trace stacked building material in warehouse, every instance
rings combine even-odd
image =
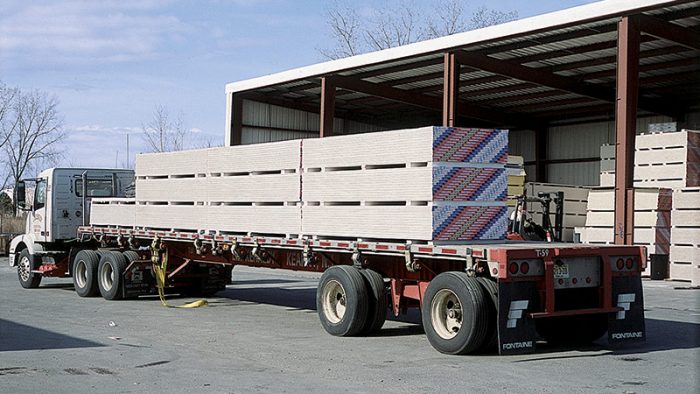
[[[670,132],[660,132],[636,135],[635,143],[634,187],[641,187],[683,188],[700,186],[700,131],[685,130]],[[602,145],[600,152],[601,157],[600,174],[600,186],[614,186],[615,162],[615,145]]]
[[[301,183],[299,170],[301,141],[297,140],[262,144],[140,155],[136,159],[136,226],[154,228],[223,231],[235,233],[300,234],[301,226],[301,204],[300,199]]]
[[[524,158],[521,156],[509,155],[506,166],[507,180],[507,199],[508,213],[510,214],[514,208],[517,202],[515,196],[523,195],[525,190],[524,185],[525,185],[526,173],[524,169]]]
[[[634,195],[634,231],[633,235],[634,245],[646,246],[648,254],[669,254],[671,223],[672,193],[670,189],[648,188],[636,188]],[[612,244],[614,240],[614,190],[610,188],[592,189],[589,194],[585,228],[581,230],[581,241],[590,244]],[[650,275],[650,269],[648,265],[644,275]]]
[[[507,222],[505,202],[507,187],[505,164],[507,159],[507,130],[499,130],[427,127],[423,128],[356,135],[143,155],[137,156],[136,175],[136,208],[135,227],[284,235],[307,235],[317,237],[353,237],[445,242],[456,241],[501,239],[505,237]]]
[[[693,286],[700,286],[700,188],[684,188],[673,190],[673,209],[671,213],[671,220],[672,224],[671,231],[670,261],[669,274],[671,279],[691,280]]]
[[[405,239],[440,242],[503,239],[507,228],[506,206],[507,177],[505,167],[507,159],[507,130],[426,127],[424,128],[306,140],[303,141],[303,234],[321,237],[352,237]]]
[[[615,180],[615,145],[605,144],[600,147],[600,156],[601,160],[600,165],[600,178],[599,185],[602,187],[609,187],[614,186]]]
[[[563,215],[562,226],[562,241],[571,243],[574,239],[574,232],[576,227],[585,226],[588,200],[588,196],[590,188],[579,186],[565,185],[533,182],[529,182],[525,184],[525,189],[529,197],[537,197],[540,192],[547,193],[558,192],[560,191],[564,193]],[[543,206],[539,203],[531,202],[527,204],[527,210],[534,216],[536,223],[542,223]],[[550,205],[550,220],[553,225],[555,218],[555,205],[553,201]]]

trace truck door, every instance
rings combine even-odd
[[[46,205],[48,188],[48,183],[46,179],[41,179],[37,181],[35,189],[33,207],[31,214],[32,218],[32,231],[36,242],[46,242],[50,236],[50,233],[47,226],[47,220],[46,215],[47,209]]]

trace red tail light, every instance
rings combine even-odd
[[[518,272],[519,268],[517,263],[513,262],[509,265],[509,271],[511,274],[515,274]]]
[[[617,269],[620,270],[624,269],[625,264],[623,259],[622,258],[618,258],[620,259],[617,259],[616,264]]]
[[[520,266],[520,272],[523,274],[527,274],[529,271],[529,263],[525,261],[526,262],[522,262]]]
[[[628,258],[626,261],[626,268],[628,269],[632,269],[634,264],[634,262],[632,258]]]

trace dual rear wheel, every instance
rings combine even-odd
[[[124,252],[112,251],[107,251],[99,252],[92,250],[81,250],[76,255],[73,261],[73,280],[76,293],[82,297],[91,297],[99,295],[108,300],[118,300],[123,298],[123,289],[124,283],[123,274],[125,269],[130,262],[139,258],[138,253],[131,251]]]
[[[346,336],[367,335],[377,332],[385,322],[388,305],[386,287],[382,276],[375,271],[367,269],[359,269],[351,266],[339,265],[326,269],[320,280],[316,300],[318,314],[322,325],[327,332],[336,336]]]

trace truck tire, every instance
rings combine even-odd
[[[536,329],[539,335],[550,344],[555,345],[579,345],[588,344],[598,339],[604,335],[608,327],[608,316],[605,314],[593,314],[591,315],[582,315],[537,319],[536,324]]]
[[[102,297],[108,300],[119,300],[123,298],[123,286],[124,282],[123,275],[125,269],[127,265],[126,257],[122,253],[115,251],[109,251],[104,253],[100,259],[97,277],[98,279],[99,290]]]
[[[127,262],[127,266],[132,262],[137,260],[141,260],[139,254],[135,251],[130,250],[122,252]]]
[[[98,295],[99,291],[97,280],[97,271],[100,259],[100,255],[98,252],[91,250],[81,250],[74,256],[72,272],[74,287],[77,294],[81,297],[92,297]]]
[[[467,354],[475,351],[484,343],[488,326],[488,317],[486,313],[484,291],[476,278],[469,278],[465,272],[444,272],[435,277],[430,283],[425,293],[421,311],[423,326],[427,337],[432,346],[441,353],[450,354]]]
[[[488,312],[488,321],[486,337],[483,346],[477,351],[482,351],[484,352],[497,349],[498,341],[498,286],[496,282],[488,278],[482,277],[477,277],[476,279],[482,287],[487,296],[484,305]]]
[[[339,265],[330,267],[325,271],[320,279],[316,297],[317,311],[322,325],[329,334],[336,336],[351,336],[358,335],[365,326],[368,315],[368,291],[360,270],[351,266]]]
[[[24,249],[19,253],[17,266],[18,278],[22,287],[27,289],[39,287],[42,278],[41,274],[32,273],[32,270],[35,269],[32,256],[27,249]]]
[[[375,333],[380,330],[385,323],[388,305],[388,301],[385,283],[382,275],[375,271],[370,269],[363,269],[359,271],[362,275],[368,292],[368,308],[367,319],[360,333],[364,335]]]

